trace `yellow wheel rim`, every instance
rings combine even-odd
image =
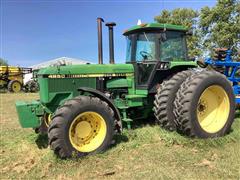
[[[209,133],[215,133],[222,129],[226,123],[227,122],[230,111],[230,101],[227,94],[223,88],[217,85],[214,85],[209,87],[202,93],[198,102],[197,113],[198,122],[203,130]]]
[[[52,120],[51,117],[52,114],[46,114],[44,118],[44,119],[45,124],[48,128]]]
[[[12,91],[15,92],[19,92],[21,89],[21,84],[18,82],[13,82],[12,87]]]
[[[105,121],[101,115],[95,112],[86,112],[79,114],[73,121],[70,126],[69,131],[69,138],[71,143],[74,148],[81,152],[91,152],[97,149],[103,142],[106,136],[107,130],[107,129]]]

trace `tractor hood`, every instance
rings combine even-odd
[[[69,75],[88,75],[88,77],[94,77],[96,74],[96,78],[99,74],[99,76],[103,75],[104,76],[105,74],[111,76],[117,76],[117,75],[122,73],[126,74],[132,74],[134,71],[133,65],[131,64],[85,64],[83,65],[72,65],[60,66],[50,67],[44,68],[39,70],[38,75],[39,77],[43,76],[45,77],[51,75],[66,75],[66,77]]]

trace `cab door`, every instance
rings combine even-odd
[[[135,70],[136,88],[141,89],[148,89],[151,77],[155,71],[157,62],[159,61],[159,34],[155,33],[149,33],[141,32],[132,37],[135,40],[131,41],[133,42],[132,47],[133,45],[132,52],[132,62],[134,66]]]

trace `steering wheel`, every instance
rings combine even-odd
[[[140,55],[145,59],[143,60],[153,59],[152,55],[149,53],[145,51],[140,51]]]

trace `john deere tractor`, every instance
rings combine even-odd
[[[110,64],[103,64],[102,39],[102,27],[103,19],[98,18],[98,47],[99,64],[71,65],[43,68],[38,73],[38,81],[40,85],[40,100],[30,102],[17,101],[16,106],[21,126],[25,128],[33,128],[38,132],[47,132],[51,149],[61,158],[66,158],[74,156],[80,157],[86,155],[105,151],[111,144],[116,133],[121,133],[123,127],[131,128],[132,122],[141,119],[146,119],[153,115],[160,126],[171,131],[177,130],[188,136],[202,138],[217,137],[222,136],[228,132],[234,119],[235,109],[235,97],[232,86],[224,75],[216,71],[197,68],[197,63],[188,58],[186,38],[190,34],[187,28],[175,25],[154,23],[142,24],[132,27],[124,32],[127,41],[126,64],[115,64],[114,59],[113,27],[116,23],[106,23],[109,29],[109,44]]]

